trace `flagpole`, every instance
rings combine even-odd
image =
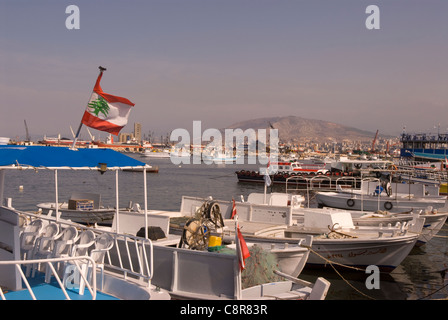
[[[76,143],[78,138],[83,124],[81,120],[81,122],[79,126],[75,136],[74,139],[72,146],[70,149],[72,150],[76,150],[75,147]],[[100,76],[103,72],[104,71],[108,70],[107,69],[101,66],[99,66],[100,74]],[[89,99],[90,101],[90,98]]]
[[[267,181],[266,177],[267,173],[267,169],[266,167],[266,171],[263,172],[264,188],[264,197],[263,204],[266,204],[267,188]],[[260,167],[260,173],[262,172]]]

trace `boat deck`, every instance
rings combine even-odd
[[[52,276],[52,281],[49,283],[45,283],[45,273],[37,272],[34,278],[27,278],[34,294],[37,300],[67,300],[57,281]],[[23,284],[24,289],[17,291],[8,291],[4,290],[4,293],[6,300],[33,300],[31,295]],[[92,296],[87,288],[82,296],[78,294],[78,289],[74,288],[72,289],[65,289],[71,300],[92,300]],[[117,298],[97,291],[96,300],[120,300]]]

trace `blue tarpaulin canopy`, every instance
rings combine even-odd
[[[0,167],[24,167],[47,168],[56,169],[60,168],[85,169],[99,168],[100,164],[106,164],[108,168],[141,167],[147,164],[110,149],[94,149],[82,148],[75,150],[65,147],[33,146],[16,146],[6,145],[0,147]]]
[[[60,218],[58,195],[58,182],[57,175],[59,169],[86,170],[97,170],[101,172],[106,169],[115,170],[116,178],[116,232],[119,232],[119,208],[118,181],[118,170],[129,168],[148,168],[147,164],[126,155],[110,149],[94,148],[96,149],[82,148],[75,150],[66,147],[34,146],[0,145],[0,199],[3,199],[5,174],[5,169],[47,169],[54,170],[55,180],[55,211],[56,220]],[[144,202],[144,212],[147,213],[147,205],[146,170],[143,170]],[[147,217],[145,214],[145,236],[147,239],[147,228],[148,222]],[[105,164],[108,168],[103,168]]]

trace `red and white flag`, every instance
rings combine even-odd
[[[235,201],[236,200],[232,199],[233,203],[231,217],[231,219],[235,219],[234,218],[236,214],[236,208]]]
[[[246,269],[245,268],[245,261],[249,256],[250,258],[250,253],[239,227],[238,221],[236,221],[236,231],[237,235],[236,240],[237,248],[237,252],[239,260],[240,270]],[[231,219],[238,219],[238,216],[236,210],[236,206],[235,201],[236,200],[232,199],[233,202]]]
[[[116,96],[110,94],[104,93],[100,85],[103,72],[101,71],[96,82],[94,89],[82,119],[82,123],[90,127],[101,131],[105,131],[115,135],[118,135],[120,131],[127,123],[131,108],[135,105],[135,104],[125,98]]]
[[[250,257],[250,253],[246,243],[240,231],[239,224],[237,227],[237,238],[238,242],[237,242],[239,258],[239,262],[240,268],[241,270],[245,269],[245,260]]]

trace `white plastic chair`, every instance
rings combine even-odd
[[[71,251],[70,256],[89,256],[89,250],[91,246],[95,243],[95,235],[93,231],[89,230],[85,230],[80,234],[79,238],[78,243],[73,246]],[[64,265],[63,282],[66,286],[67,279],[69,275],[70,271],[69,265],[73,267],[74,263],[69,262]],[[85,263],[80,266],[82,274],[86,274],[87,263]],[[79,277],[79,281],[81,281],[81,277]]]
[[[109,250],[113,247],[114,243],[114,239],[111,235],[107,233],[103,233],[95,239],[95,248],[91,251],[90,256],[95,262],[97,268],[100,268],[101,272],[101,284],[100,288],[102,289],[102,287],[104,280],[104,262],[105,256]],[[96,272],[96,270],[92,270],[92,265],[89,265],[88,268],[86,278],[88,280],[90,279],[92,272]],[[84,293],[85,285],[84,281],[81,279],[80,283],[80,287],[79,294],[81,295]]]
[[[70,256],[84,256],[89,255],[89,249],[95,242],[95,235],[93,231],[89,230],[84,230],[80,235],[78,239],[78,243],[75,244],[72,248],[72,250]]]
[[[58,235],[59,231],[59,226],[55,223],[50,223],[43,228],[41,233],[37,239],[36,238],[35,244],[31,252],[31,255],[29,255],[28,259],[36,259],[40,257],[45,257],[51,252],[53,243],[53,239]],[[27,264],[26,275],[28,277],[30,273],[31,269],[33,269],[33,278],[35,275],[35,270],[39,268],[39,265],[33,265]]]
[[[65,228],[62,232],[53,239],[53,247],[51,252],[47,254],[46,258],[55,258],[68,257],[70,254],[73,246],[78,238],[78,232],[76,228],[72,226],[68,226],[70,227]],[[51,275],[51,271],[48,267],[46,270],[45,280],[47,283],[50,282]],[[60,264],[58,262],[58,270]]]
[[[25,227],[23,231],[20,235],[20,243],[21,253],[22,259],[27,259],[31,255],[35,245],[36,240],[39,236],[43,228],[43,221],[39,219],[33,221]]]
[[[78,238],[78,232],[76,228],[72,226],[66,228],[53,240],[54,244],[53,250],[51,256],[56,257],[68,256],[71,252],[73,246]]]

